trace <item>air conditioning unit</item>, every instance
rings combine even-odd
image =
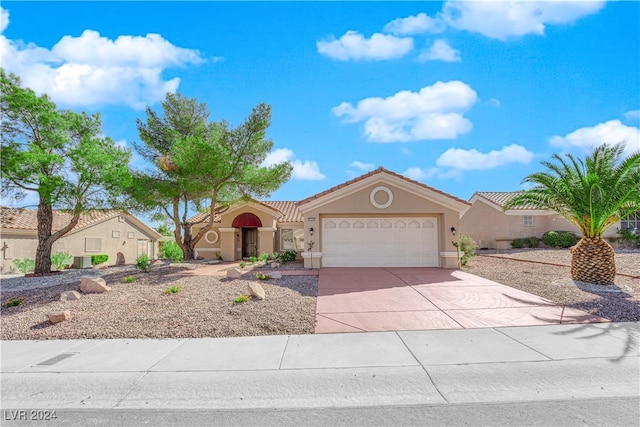
[[[73,263],[72,268],[83,269],[92,267],[91,260],[91,256],[76,256]]]

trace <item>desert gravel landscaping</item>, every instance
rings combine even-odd
[[[464,269],[464,271],[549,299],[557,303],[565,305],[609,319],[615,322],[640,321],[640,279],[636,276],[640,275],[640,251],[625,250],[616,253],[617,272],[625,274],[616,276],[615,286],[605,286],[577,283],[570,279],[570,255],[567,249],[532,249],[495,252],[479,251],[480,255],[472,258]],[[565,265],[559,266],[537,263],[539,262]],[[510,258],[535,262],[514,261]]]
[[[14,340],[65,339],[223,337],[314,333],[316,313],[317,276],[288,276],[259,282],[265,289],[267,299],[235,304],[233,299],[247,293],[247,284],[258,281],[251,273],[239,279],[193,274],[191,270],[211,267],[202,263],[183,263],[153,267],[150,273],[139,273],[131,267],[115,267],[99,271],[68,271],[60,275],[41,278],[11,278],[2,280],[1,298],[3,303],[10,298],[25,296],[24,305],[8,308],[3,304],[1,310],[1,338]],[[569,267],[518,261],[509,258],[568,265],[570,261],[568,250],[528,250],[491,253],[485,251],[470,260],[464,271],[489,279],[616,322],[640,321],[640,279],[632,277],[640,273],[640,251],[627,251],[616,254],[618,271],[627,276],[616,276],[616,286],[601,286],[576,283],[569,278]],[[112,291],[107,293],[83,295],[79,301],[59,302],[61,291],[78,290],[80,275],[103,276]],[[53,325],[47,319],[49,313],[71,309],[72,319]],[[302,269],[301,263],[282,264],[280,270]],[[171,286],[180,286],[179,292],[168,295],[164,291]],[[135,283],[125,283],[124,278],[130,274],[136,278]]]
[[[202,264],[182,264],[154,269],[149,273],[141,273],[131,269],[120,269],[118,273],[102,275],[112,289],[111,293],[87,294],[77,301],[59,302],[60,292],[79,289],[79,274],[71,272],[72,282],[44,288],[16,291],[7,290],[18,280],[24,283],[24,278],[3,280],[2,301],[24,295],[25,299],[23,306],[6,308],[3,303],[1,314],[1,339],[31,339],[167,338],[244,336],[312,333],[314,329],[317,288],[317,276],[286,276],[277,280],[259,281],[266,293],[266,299],[234,304],[234,298],[247,293],[247,284],[257,280],[249,276],[232,280],[222,277],[188,275],[189,270],[202,267]],[[71,309],[72,319],[55,325],[50,324],[47,319],[48,313]],[[167,295],[165,289],[174,286],[181,286],[178,293]],[[137,280],[133,283],[125,283],[124,278],[132,274]],[[28,281],[42,280],[31,277]]]

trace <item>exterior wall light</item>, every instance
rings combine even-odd
[[[314,228],[312,227],[310,227],[309,232],[312,237],[314,233]]]
[[[451,227],[450,229],[453,235],[457,234],[456,233],[456,231],[455,227]]]

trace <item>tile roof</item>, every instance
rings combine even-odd
[[[411,179],[382,167],[379,168],[348,181],[316,194],[298,202],[298,206],[304,204],[334,192],[340,189],[380,173],[386,173],[390,175],[401,179],[413,184],[445,196],[466,205],[471,205],[468,201],[463,200],[452,195],[422,183]]]
[[[473,194],[483,198],[495,204],[501,208],[503,208],[507,202],[517,194],[521,193],[521,191],[514,192],[477,192]],[[528,210],[539,209],[532,205],[524,205],[511,209],[516,210]]]
[[[22,208],[18,208],[0,207],[0,227],[4,229],[29,230],[37,230],[37,211],[32,209]],[[72,230],[73,231],[86,227],[93,224],[122,214],[122,211],[112,210],[93,210],[81,214],[79,222]],[[65,211],[53,210],[53,231],[58,230],[69,224],[73,215]]]
[[[299,210],[295,201],[263,201],[261,202],[256,202],[279,212],[283,215],[278,220],[278,222],[283,222],[287,223],[294,222],[303,222],[303,217]],[[189,219],[188,223],[194,224],[207,221],[209,217],[209,213],[198,213]],[[221,220],[221,213],[217,213],[214,217],[214,222],[219,223]]]

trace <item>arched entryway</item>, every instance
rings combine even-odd
[[[258,257],[258,227],[262,227],[261,219],[254,214],[249,212],[239,214],[233,221],[232,227],[242,229],[242,239],[241,243],[242,253],[242,258],[253,257]]]

